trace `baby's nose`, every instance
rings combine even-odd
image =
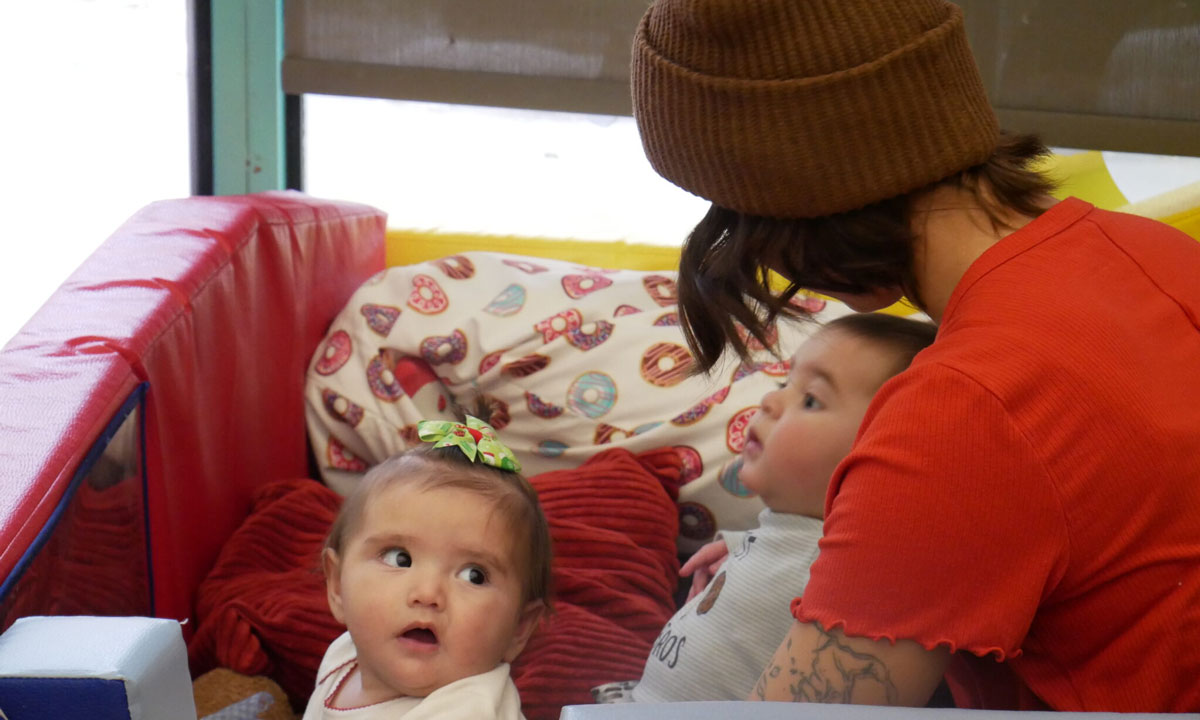
[[[778,411],[781,401],[782,389],[780,388],[766,392],[762,398],[758,412],[768,415],[772,415]]]
[[[408,605],[413,606],[419,606],[439,608],[443,606],[445,601],[445,592],[444,583],[437,573],[421,573],[412,578],[412,583],[408,592]]]

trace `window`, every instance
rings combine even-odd
[[[633,118],[315,95],[304,95],[304,188],[312,195],[364,202],[387,211],[391,227],[470,233],[595,240],[616,240],[678,246],[707,210],[709,204],[659,177],[645,158]]]
[[[0,300],[0,346],[6,343],[64,280],[120,224],[141,207],[157,199],[186,196],[190,191],[189,162],[186,0],[6,0],[0,4],[0,88],[6,110],[0,114]]]

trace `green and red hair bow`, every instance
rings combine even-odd
[[[418,422],[417,427],[418,436],[422,441],[434,443],[435,448],[452,446],[457,447],[473,462],[480,462],[506,471],[519,472],[521,467],[515,456],[509,448],[499,441],[493,428],[483,421],[467,414],[465,424],[452,421],[426,420]]]

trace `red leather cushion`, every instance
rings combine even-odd
[[[189,618],[194,591],[214,561],[221,546],[246,515],[254,489],[274,479],[307,475],[302,385],[305,367],[327,324],[355,288],[384,265],[384,213],[365,206],[278,192],[236,197],[200,197],[159,202],[145,208],[120,228],[67,280],[0,354],[0,573],[6,578],[53,512],[80,460],[117,408],[141,380],[151,384],[146,401],[146,463],[156,607],[160,617]]]

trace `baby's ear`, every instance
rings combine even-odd
[[[522,610],[521,615],[512,640],[504,656],[504,662],[512,663],[520,654],[545,613],[546,607],[542,600],[532,600],[526,604]]]
[[[331,548],[325,548],[322,553],[322,567],[326,581],[327,598],[330,609],[335,619],[344,624],[340,580],[340,560],[336,552]]]

